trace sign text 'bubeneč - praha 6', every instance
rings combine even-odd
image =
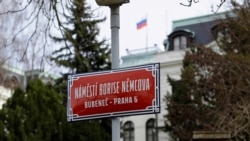
[[[159,79],[160,75],[160,64],[158,63],[140,66],[127,68],[123,68],[114,70],[90,73],[78,74],[70,75],[68,79],[68,94],[67,117],[68,121],[74,121],[92,119],[110,117],[133,115],[143,114],[160,113],[160,83]]]

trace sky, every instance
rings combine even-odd
[[[166,39],[167,35],[171,33],[172,29],[172,21],[176,20],[189,18],[204,15],[211,14],[215,13],[213,11],[214,8],[216,10],[217,5],[219,4],[220,0],[201,0],[197,3],[193,3],[192,7],[185,7],[179,3],[188,4],[188,0],[130,0],[130,3],[127,3],[120,6],[120,18],[119,43],[120,57],[127,55],[126,49],[131,50],[146,48],[146,46],[151,47],[156,45],[162,50],[164,49],[163,40]],[[100,25],[100,37],[104,37],[110,40],[111,36],[110,21],[110,8],[105,6],[98,6],[94,0],[87,0],[87,2],[91,7],[93,9],[100,14],[107,17],[106,21]],[[139,30],[138,31],[135,24],[144,18],[147,18],[147,26]],[[224,4],[224,8],[219,9],[219,12],[225,11],[226,4]],[[193,1],[199,1],[195,0]]]

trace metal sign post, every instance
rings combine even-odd
[[[112,5],[111,7],[110,5],[111,13],[111,59],[112,69],[120,68],[119,67],[119,34],[120,22],[119,9],[120,5]],[[119,141],[120,139],[120,118],[118,117],[114,117],[116,118],[112,118],[112,141]]]
[[[110,6],[111,12],[111,56],[112,69],[119,68],[119,30],[120,26],[119,21],[120,23],[119,12],[119,8],[122,3],[129,2],[129,0],[96,0],[97,4],[101,6]],[[112,141],[119,141],[120,139],[120,118],[117,117],[112,119]]]
[[[130,1],[128,0],[96,0],[97,4],[101,6],[110,6],[111,12],[111,56],[112,69],[119,68],[119,32],[120,24],[119,9],[120,5],[124,3],[128,3]],[[119,141],[120,139],[120,118],[117,117],[112,119],[112,141]]]

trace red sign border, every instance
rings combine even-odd
[[[151,114],[160,113],[161,109],[160,98],[160,63],[153,63],[151,64],[142,65],[138,66],[130,67],[115,69],[107,71],[103,71],[88,73],[77,74],[71,75],[68,76],[68,86],[67,105],[67,121],[74,121],[87,120],[101,118],[116,117],[127,116],[138,115]],[[150,106],[146,109],[140,110],[134,110],[115,112],[103,113],[97,114],[80,116],[72,114],[71,106],[70,108],[71,103],[70,96],[71,98],[70,87],[72,83],[72,82],[80,77],[84,76],[99,75],[114,73],[125,72],[131,70],[135,70],[138,69],[143,69],[152,70],[152,75],[154,75],[155,83],[155,98],[153,104],[152,102],[152,106]]]

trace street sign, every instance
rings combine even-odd
[[[68,76],[68,86],[67,109],[67,121],[75,121],[109,117],[126,116],[146,114],[159,113],[160,111],[160,63],[155,63],[141,66],[117,69],[108,71],[103,71],[91,73],[76,74]]]

